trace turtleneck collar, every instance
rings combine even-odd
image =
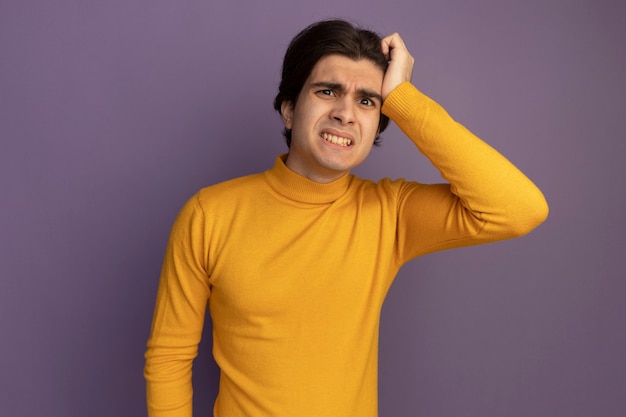
[[[338,199],[347,189],[352,179],[352,175],[346,174],[334,181],[329,183],[319,183],[311,180],[289,169],[285,164],[287,155],[283,154],[278,156],[273,167],[265,172],[265,177],[272,189],[283,196],[292,200],[305,203],[318,204],[323,204],[330,203]]]

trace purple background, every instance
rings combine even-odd
[[[619,0],[442,1],[438,0],[320,1],[300,3],[288,0],[232,2],[174,0],[36,1],[0,3],[0,332],[0,415],[9,417],[52,416],[144,416],[143,354],[150,324],[161,261],[171,222],[184,201],[200,187],[270,167],[276,154],[285,151],[279,119],[272,108],[283,52],[290,38],[311,21],[333,16],[349,17],[382,33],[400,31],[417,60],[413,83],[444,106],[456,118],[509,157],[543,189],[552,209],[547,223],[522,239],[429,255],[404,266],[383,308],[380,360],[380,416],[587,416],[622,417],[626,409],[626,289],[624,267],[626,143],[623,126],[626,110],[626,6]],[[439,181],[439,175],[392,125],[380,147],[356,173],[372,178],[404,176],[426,182]],[[194,372],[196,416],[210,415],[218,374],[210,356],[209,332]]]

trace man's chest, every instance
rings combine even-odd
[[[371,296],[385,290],[393,250],[389,231],[380,212],[371,208],[365,213],[360,208],[337,210],[331,207],[303,210],[276,209],[269,212],[262,206],[257,214],[245,219],[234,219],[229,222],[229,230],[222,230],[218,248],[213,248],[209,261],[211,266],[212,303],[247,317],[268,317],[293,316],[295,312],[319,308],[321,303],[334,306],[356,306],[371,302]]]

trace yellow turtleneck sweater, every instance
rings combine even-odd
[[[150,417],[190,417],[192,404],[191,367],[196,354],[208,302],[213,325],[213,354],[221,370],[220,388],[215,407],[215,417],[377,417],[377,366],[379,318],[383,300],[399,268],[410,259],[428,252],[524,235],[547,217],[547,205],[540,191],[506,159],[452,119],[439,106],[408,83],[400,85],[386,100],[382,111],[395,121],[451,184],[426,185],[402,180],[374,182],[347,175],[329,184],[317,184],[287,169],[281,156],[269,171],[217,184],[199,191],[183,208],[174,224],[164,262],[145,368]]]

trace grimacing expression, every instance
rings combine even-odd
[[[330,182],[340,177],[364,161],[370,152],[378,131],[382,101],[381,94],[384,72],[372,62],[366,59],[355,60],[341,55],[328,55],[319,60],[304,84],[295,105],[289,102],[283,102],[281,108],[282,117],[286,128],[292,131],[291,147],[286,162],[290,169],[317,182]]]

